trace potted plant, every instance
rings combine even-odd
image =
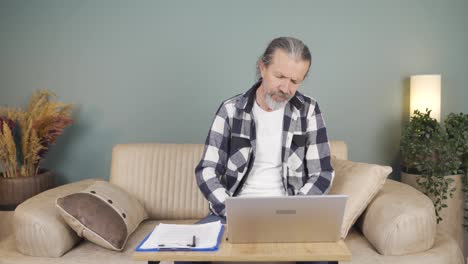
[[[461,248],[463,248],[463,234],[462,230],[463,220],[461,213],[463,206],[462,177],[458,173],[461,163],[460,159],[455,150],[455,146],[444,128],[434,119],[430,117],[430,110],[426,109],[425,113],[416,110],[411,118],[409,123],[403,131],[400,146],[402,157],[402,166],[401,181],[411,185],[425,194],[432,200],[435,208],[436,219],[440,229],[446,231],[454,237],[458,242]]]
[[[30,197],[53,186],[54,177],[52,172],[40,166],[50,147],[63,132],[64,129],[72,123],[71,114],[72,106],[68,104],[64,104],[56,101],[56,97],[52,92],[45,90],[35,91],[31,98],[28,106],[26,110],[4,107],[0,107],[0,206],[5,207],[14,207]]]
[[[456,153],[461,162],[461,165],[459,169],[459,173],[463,175],[463,186],[464,200],[468,202],[468,136],[468,114],[459,113],[459,114],[450,113],[444,123],[450,141],[453,146]],[[464,227],[468,232],[468,205],[466,202],[464,205]]]

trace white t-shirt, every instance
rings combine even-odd
[[[281,156],[284,107],[275,111],[269,112],[262,109],[255,100],[253,107],[253,114],[256,127],[256,151],[254,164],[249,175],[243,186],[239,196],[285,196],[286,192],[282,182],[282,167]]]

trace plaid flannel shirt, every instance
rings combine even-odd
[[[203,155],[201,160],[195,169],[197,183],[202,193],[209,202],[210,209],[215,215],[225,216],[224,200],[228,197],[237,195],[246,179],[255,160],[256,140],[255,123],[252,114],[252,109],[255,98],[256,90],[261,85],[261,79],[253,87],[243,94],[238,95],[223,102],[217,111],[206,140]],[[325,126],[318,104],[315,100],[297,92],[286,105],[283,121],[282,146],[281,156],[282,160],[282,180],[288,195],[318,195],[328,193],[334,174],[330,159],[330,149]]]

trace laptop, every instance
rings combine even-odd
[[[228,241],[231,243],[259,243],[292,242],[335,242],[340,239],[342,222],[347,199],[347,195],[322,195],[318,196],[294,196],[272,197],[228,197],[225,202],[227,215],[227,223]]]

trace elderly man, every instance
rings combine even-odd
[[[281,37],[272,40],[258,61],[257,68],[258,81],[246,92],[224,101],[218,109],[205,143],[204,155],[195,170],[196,178],[199,188],[209,202],[211,213],[198,223],[204,223],[219,220],[225,222],[226,216],[224,200],[230,196],[276,196],[299,195],[317,195],[326,194],[329,190],[335,173],[330,162],[330,148],[323,118],[316,100],[297,91],[308,74],[311,62],[311,57],[308,47],[299,40],[291,37]]]

